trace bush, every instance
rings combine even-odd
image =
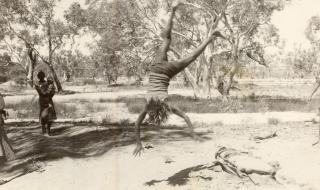
[[[176,95],[171,95],[169,101],[172,105],[181,109],[182,111],[192,113],[252,113],[272,111],[312,111],[317,110],[320,102],[320,99],[313,99],[311,104],[301,99],[292,99],[280,97],[266,97],[254,96],[238,98],[233,97],[227,102],[223,102],[220,98],[215,98],[210,100],[206,99],[198,99],[196,100],[191,97],[187,97]],[[127,106],[130,113],[139,113],[143,108],[146,102],[144,98],[139,98],[135,97],[133,98],[120,98],[113,100],[104,100],[107,102],[124,102]]]
[[[82,82],[83,85],[95,85],[98,83],[93,79],[84,79]]]
[[[101,122],[102,125],[105,125],[110,123],[111,121],[111,120],[110,116],[106,114],[103,118]]]
[[[276,125],[280,123],[279,119],[277,118],[269,118],[268,120],[268,124],[271,125]]]
[[[130,120],[128,119],[121,119],[119,123],[122,128],[125,128],[129,126],[130,124]]]
[[[222,121],[218,121],[213,124],[215,126],[223,126],[224,125]]]

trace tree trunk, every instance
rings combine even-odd
[[[58,77],[54,69],[52,62],[53,55],[54,51],[52,47],[51,29],[51,26],[49,22],[47,33],[48,37],[48,43],[49,57],[49,61],[47,63],[53,76],[53,78],[55,82],[58,92],[62,92],[63,90],[62,86]]]
[[[36,63],[37,59],[37,55],[35,53],[33,48],[30,44],[26,44],[26,46],[28,50],[28,55],[30,62],[28,69],[28,74],[27,79],[30,86],[33,87],[34,85],[34,70]]]
[[[211,93],[210,80],[210,76],[209,69],[204,56],[202,55],[200,59],[201,63],[203,67],[202,82],[202,96],[207,99],[210,99],[211,97]]]
[[[33,82],[34,76],[34,65],[31,60],[30,63],[28,67],[28,72],[27,79],[30,86],[31,87],[33,88],[34,84],[34,80]]]
[[[201,97],[201,92],[199,87],[197,83],[196,82],[195,76],[194,78],[193,76],[189,69],[187,68],[185,68],[184,71],[183,70],[185,76],[191,85],[193,89],[194,95],[194,96],[196,99]]]
[[[201,98],[206,99],[211,97],[210,94],[210,80],[204,80],[204,81],[201,86],[196,83],[196,79],[192,74],[188,68],[187,68],[183,70],[186,77],[190,83],[193,89],[194,95],[194,96],[196,99]],[[206,78],[210,77],[209,76],[209,72],[207,72]]]
[[[63,90],[62,86],[59,79],[58,78],[58,77],[52,65],[49,65],[50,70],[53,76],[53,78],[55,82],[58,92],[62,92]]]

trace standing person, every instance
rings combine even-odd
[[[57,119],[52,99],[55,93],[55,88],[52,80],[49,76],[46,82],[45,78],[45,74],[43,71],[39,71],[38,76],[37,74],[38,80],[39,78],[38,84],[35,85],[35,89],[36,89],[39,95],[39,104],[40,108],[39,119],[41,125],[42,131],[43,134],[47,133],[50,137],[51,133],[51,125],[54,120]]]
[[[176,107],[170,104],[168,100],[168,88],[171,78],[180,72],[192,63],[205,49],[208,44],[213,40],[218,37],[224,38],[220,33],[216,31],[211,33],[194,51],[184,58],[174,61],[168,61],[167,54],[169,50],[171,42],[171,35],[173,20],[174,15],[177,8],[181,3],[177,2],[175,6],[174,4],[171,11],[169,14],[169,19],[161,34],[163,41],[162,45],[157,53],[155,60],[150,69],[149,84],[147,95],[147,102],[143,110],[140,114],[136,122],[136,138],[137,144],[133,154],[136,155],[140,154],[142,147],[140,136],[140,126],[148,113],[149,117],[149,121],[159,124],[163,122],[168,118],[168,114],[171,112],[184,119],[188,126],[193,137],[197,137],[196,136],[193,131],[193,127],[191,122],[188,116],[182,111]]]
[[[0,165],[4,164],[4,162],[9,161],[15,159],[15,154],[12,147],[9,142],[6,132],[4,128],[4,120],[7,119],[8,115],[7,111],[3,108],[5,108],[5,104],[4,99],[0,92]]]
[[[51,124],[54,120],[58,119],[57,118],[54,105],[53,101],[53,97],[55,93],[55,88],[53,79],[50,75],[47,79],[48,87],[48,91],[47,91],[49,98],[49,106],[51,110],[49,113],[50,114],[49,117],[49,121]]]

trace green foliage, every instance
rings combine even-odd
[[[96,73],[95,75],[104,77],[108,84],[115,83],[120,75],[124,75],[129,77],[133,76],[139,79],[145,74],[145,65],[143,58],[142,48],[145,41],[142,37],[145,32],[142,29],[144,23],[137,10],[137,5],[135,1],[129,1],[122,0],[118,1],[88,1],[88,8],[84,9],[77,3],[72,4],[68,11],[66,11],[65,16],[71,28],[77,31],[84,29],[89,30],[93,32],[101,37],[94,49],[91,59],[92,65],[96,70],[92,69],[92,73]]]

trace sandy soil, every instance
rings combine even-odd
[[[298,189],[307,190],[320,189],[320,146],[311,146],[317,138],[319,124],[305,123],[304,120],[310,120],[315,117],[315,113],[283,112],[242,114],[188,114],[195,125],[197,133],[202,137],[203,142],[197,142],[191,139],[185,129],[185,125],[181,119],[174,116],[170,118],[167,124],[161,128],[149,126],[142,129],[144,145],[149,145],[154,148],[145,149],[140,157],[131,156],[135,146],[133,127],[125,124],[133,123],[137,116],[129,113],[123,104],[112,104],[106,112],[93,113],[94,123],[81,122],[81,118],[76,121],[68,120],[55,124],[52,137],[40,135],[40,129],[37,124],[12,120],[7,121],[8,134],[17,152],[18,159],[5,165],[0,171],[0,179],[9,180],[14,176],[19,176],[0,186],[0,189],[9,190],[59,190],[63,189],[96,190],[157,190],[178,189],[185,190],[236,189],[263,190],[267,189],[286,190],[293,190]],[[249,180],[240,178],[223,172],[197,168],[198,165],[211,163],[214,159],[215,152],[222,146],[248,151],[255,156],[268,163],[278,163],[280,168],[276,176],[276,181],[267,176],[252,175],[252,179],[259,185],[255,185]],[[56,101],[67,101],[71,99],[90,98],[97,100],[101,98],[116,98],[120,96],[138,96],[143,95],[145,91],[137,90],[138,91],[103,93],[89,93],[64,96],[56,96]],[[128,123],[116,126],[99,124],[99,120],[103,119],[107,112],[111,121],[119,123],[124,119],[128,119]],[[268,134],[278,131],[278,136],[270,139],[259,142],[252,140],[254,136]],[[7,102],[14,102],[26,98],[32,99],[32,95],[27,96],[16,96],[6,97]],[[270,118],[280,120],[278,125],[268,125]],[[169,91],[173,93],[182,93],[178,91]],[[84,122],[89,118],[82,118]],[[188,95],[193,95],[190,90]]]
[[[133,129],[124,127],[111,129],[110,126],[98,126],[94,124],[78,124],[68,123],[55,125],[53,138],[40,135],[40,128],[33,123],[27,127],[11,125],[9,129],[9,135],[18,151],[19,160],[12,164],[18,166],[13,169],[9,167],[2,173],[3,179],[9,179],[12,174],[23,173],[23,168],[29,168],[32,172],[15,179],[1,186],[0,189],[13,190],[22,189],[26,190],[59,189],[117,189],[215,189],[320,189],[320,177],[318,172],[320,168],[320,147],[310,145],[316,140],[317,125],[306,125],[300,122],[275,125],[259,124],[220,125],[209,125],[197,124],[199,134],[205,142],[196,142],[189,138],[183,127],[167,126],[162,128],[148,127],[143,129],[143,142],[154,147],[146,149],[140,157],[132,157],[134,146]],[[235,148],[249,152],[267,162],[278,162],[281,168],[275,176],[281,185],[267,177],[251,176],[260,185],[255,185],[247,179],[244,180],[229,174],[207,170],[192,171],[188,174],[182,175],[174,175],[182,170],[202,164],[208,164],[214,160],[214,154],[220,146]],[[274,132],[278,131],[277,137],[259,142],[252,140],[253,136]],[[152,180],[161,181],[154,184]]]

